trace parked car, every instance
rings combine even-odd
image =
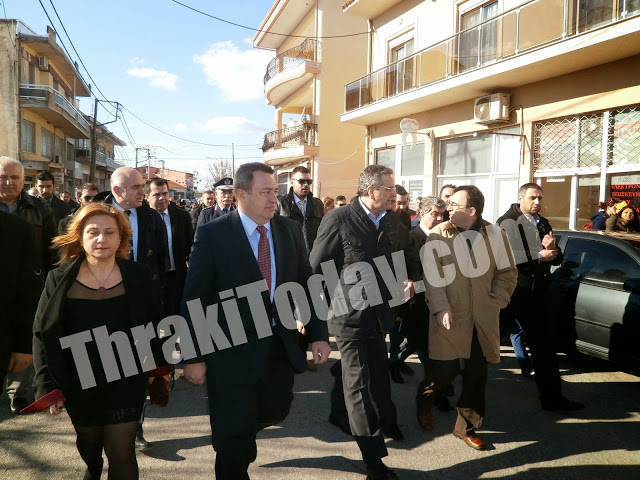
[[[553,269],[553,281],[550,290],[551,311],[557,326],[558,338],[562,346],[624,365],[634,370],[640,369],[640,235],[609,232],[554,230],[558,244],[564,253],[563,263]]]

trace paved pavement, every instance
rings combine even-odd
[[[397,471],[401,479],[507,479],[640,480],[640,378],[617,370],[608,363],[587,357],[561,359],[566,396],[587,403],[587,409],[572,418],[540,410],[534,382],[521,377],[511,350],[504,348],[502,364],[491,366],[487,393],[488,409],[482,437],[490,447],[487,451],[475,451],[451,435],[454,413],[435,412],[436,428],[432,433],[423,432],[416,423],[413,397],[418,381],[419,363],[414,356],[408,361],[417,373],[403,385],[392,384],[393,395],[399,414],[399,423],[406,437],[404,442],[388,441],[389,457],[384,461]],[[315,373],[310,372],[296,377],[296,395],[290,416],[283,424],[261,432],[258,441],[258,457],[249,472],[252,479],[281,480],[363,480],[363,468],[355,442],[327,422],[332,379],[326,364]],[[206,390],[179,379],[167,408],[150,407],[145,425],[145,437],[155,445],[145,453],[138,453],[141,479],[162,480],[196,480],[213,478],[214,453],[209,442],[210,429],[207,411]],[[10,415],[7,397],[0,398],[0,479],[23,480],[82,479],[84,466],[75,448],[75,435],[66,413],[57,417],[43,414],[16,417]],[[339,356],[334,351],[331,362]]]

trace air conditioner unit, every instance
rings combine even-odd
[[[508,123],[509,119],[509,110],[510,94],[504,93],[498,93],[482,97],[476,98],[474,104],[474,119],[476,123],[483,124],[504,123]]]
[[[38,57],[38,69],[42,71],[47,71],[49,70],[49,66],[48,59],[45,57]]]

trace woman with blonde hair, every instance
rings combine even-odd
[[[59,250],[61,267],[49,272],[34,321],[33,358],[35,369],[34,387],[38,400],[24,411],[49,410],[51,414],[58,415],[66,408],[77,434],[76,447],[87,466],[84,480],[100,479],[104,452],[109,460],[108,478],[121,480],[138,479],[138,471],[134,445],[138,423],[146,397],[147,372],[163,361],[154,337],[147,352],[133,337],[132,328],[144,329],[146,337],[152,323],[154,332],[160,317],[153,300],[155,288],[150,270],[145,266],[129,260],[131,229],[128,219],[112,206],[93,202],[77,212],[65,234],[55,238],[52,245]],[[78,348],[68,348],[71,338],[80,339],[85,352],[79,355]],[[109,366],[106,360],[114,350],[116,360]],[[166,374],[160,368],[155,373]],[[109,348],[105,354],[104,343]]]

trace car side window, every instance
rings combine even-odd
[[[623,285],[626,280],[640,278],[640,265],[629,255],[621,249],[611,244],[592,240],[577,238],[570,238],[567,243],[564,259],[561,268],[566,275],[583,282],[590,283],[609,288],[623,290]]]

